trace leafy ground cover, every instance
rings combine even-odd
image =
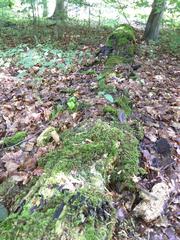
[[[114,239],[177,239],[179,229],[177,204],[178,190],[178,179],[179,139],[179,105],[178,84],[180,63],[178,57],[168,53],[163,54],[158,46],[147,46],[141,41],[138,47],[137,53],[133,64],[117,64],[105,78],[103,73],[105,68],[103,59],[99,60],[96,55],[98,48],[95,43],[83,45],[73,49],[64,49],[72,42],[68,42],[61,49],[50,46],[38,45],[34,46],[24,45],[0,51],[0,82],[1,86],[0,91],[0,149],[0,200],[4,200],[0,210],[4,209],[4,217],[7,213],[6,209],[12,211],[15,202],[14,198],[31,185],[33,181],[43,175],[45,168],[38,160],[61,145],[61,140],[54,134],[45,146],[38,146],[37,141],[38,137],[48,126],[52,126],[60,135],[69,129],[75,128],[84,121],[91,119],[95,121],[100,118],[106,121],[116,120],[119,125],[128,123],[134,129],[136,137],[140,140],[144,137],[140,145],[141,156],[140,163],[147,173],[136,180],[136,192],[122,190],[117,186],[109,186],[116,210],[117,222],[114,231]],[[142,218],[135,216],[134,209],[142,198],[140,192],[149,192],[153,186],[164,180],[172,190],[165,207],[162,217],[148,223]],[[17,139],[10,144],[10,140],[18,133],[25,133],[22,138]],[[101,33],[99,31],[99,39],[103,40]],[[141,128],[143,124],[143,131],[136,130]],[[74,32],[67,33],[73,36]],[[9,182],[10,177],[14,183]],[[5,32],[6,38],[9,32]],[[9,39],[11,46],[13,41]]]

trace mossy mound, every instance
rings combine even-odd
[[[121,24],[115,31],[114,30],[107,40],[106,45],[107,46],[112,48],[113,50],[113,54],[119,56],[120,56],[124,59],[124,63],[125,62],[133,57],[135,52],[135,33],[134,28],[129,25],[125,24]]]
[[[10,240],[14,239],[19,240],[52,240],[56,239],[79,240],[95,240],[112,239],[112,234],[115,223],[115,216],[114,211],[111,205],[111,198],[108,193],[107,186],[113,182],[120,182],[124,186],[130,188],[134,187],[133,182],[131,177],[138,174],[139,170],[138,163],[139,159],[138,142],[131,129],[127,126],[123,128],[113,123],[108,123],[100,121],[85,124],[73,130],[62,133],[62,147],[50,153],[39,162],[44,166],[45,172],[31,188],[27,195],[19,202],[15,208],[15,212],[10,214],[8,218],[0,224],[1,234],[1,240]]]
[[[127,63],[132,63],[136,49],[136,47],[135,40],[136,40],[134,28],[129,25],[125,24],[122,24],[116,29],[111,33],[106,42],[107,47],[112,49],[112,52],[108,57],[105,63],[105,66],[104,75],[106,75],[111,72],[116,65]]]

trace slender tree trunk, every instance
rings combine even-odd
[[[166,0],[154,0],[152,7],[152,9],[147,22],[144,35],[144,39],[148,42],[150,40],[156,41],[157,40],[159,36],[160,26],[164,11],[165,10]]]
[[[48,5],[47,0],[43,0],[43,17],[47,17],[48,15]]]
[[[65,6],[64,0],[57,0],[56,3],[56,8],[54,13],[53,16],[56,20],[59,20],[64,21],[66,18],[67,14]]]

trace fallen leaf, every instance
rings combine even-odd
[[[9,161],[5,163],[5,167],[8,173],[11,173],[15,171],[19,168],[20,165],[14,162],[10,161]]]
[[[40,167],[36,167],[38,168],[34,169],[33,174],[35,176],[40,176],[44,173],[44,169]]]

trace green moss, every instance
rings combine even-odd
[[[103,109],[103,111],[105,114],[108,113],[112,115],[113,116],[117,117],[118,116],[118,112],[117,109],[111,106],[105,106]]]
[[[118,182],[125,187],[130,188],[134,188],[133,182],[131,177],[138,174],[139,170],[138,164],[139,160],[138,141],[133,134],[133,130],[129,127],[123,127],[118,124],[99,121],[95,122],[89,122],[72,130],[67,131],[61,134],[62,142],[62,147],[50,153],[45,157],[41,161],[44,167],[44,173],[31,188],[28,194],[21,200],[21,204],[17,204],[21,210],[18,214],[12,214],[4,221],[0,224],[1,232],[1,240],[9,240],[13,239],[20,240],[34,240],[46,238],[50,240],[61,239],[70,239],[77,240],[81,239],[88,240],[94,239],[94,235],[99,240],[107,239],[108,240],[112,239],[112,232],[115,222],[115,215],[110,203],[111,198],[107,193],[107,187],[110,183],[114,184]],[[22,200],[24,200],[24,204],[22,206]]]
[[[128,96],[124,95],[122,96],[117,99],[116,98],[115,104],[123,110],[124,110],[124,111],[128,117],[129,116],[132,114],[132,104]]]
[[[117,55],[114,55],[110,56],[107,60],[105,64],[105,70],[111,70],[111,72],[113,68],[117,65],[123,63],[123,58]]]
[[[134,30],[131,26],[126,24],[123,24],[117,28],[109,37],[106,44],[109,47],[113,47],[114,49],[114,46],[118,47],[122,47],[126,45],[130,42],[135,42],[135,35]]]
[[[23,131],[20,131],[18,132],[12,136],[11,137],[7,137],[3,138],[0,142],[0,144],[2,144],[7,147],[15,145],[23,141],[27,135],[27,132]]]
[[[129,25],[125,24],[121,24],[108,38],[106,44],[109,47],[113,48],[113,55],[120,56],[121,58],[121,62],[126,63],[131,62],[136,50],[135,41],[136,37],[135,36],[135,32],[133,28]]]

